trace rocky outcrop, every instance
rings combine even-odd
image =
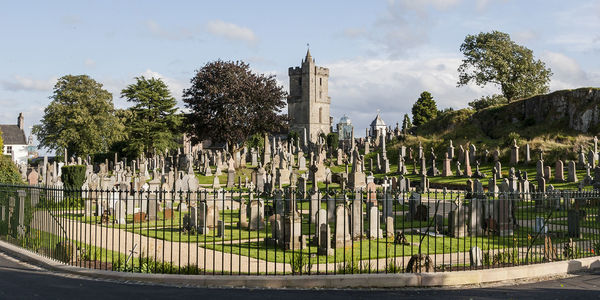
[[[573,90],[563,90],[516,101],[504,106],[486,109],[476,113],[472,116],[471,121],[478,125],[484,133],[492,137],[504,135],[508,129],[516,131],[533,126],[541,126],[548,131],[574,131],[591,134],[596,134],[600,128],[600,88],[580,88]]]

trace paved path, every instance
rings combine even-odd
[[[483,288],[431,288],[427,289],[413,288],[398,289],[332,290],[303,290],[235,289],[176,287],[91,279],[77,276],[58,274],[17,261],[0,252],[0,299],[110,299],[132,298],[139,299],[252,299],[303,299],[347,300],[352,299],[500,299],[598,299],[600,295],[600,271],[542,282],[504,286],[491,286]]]
[[[208,271],[224,272],[263,273],[277,273],[290,272],[292,268],[290,264],[271,262],[242,255],[208,249],[202,244],[166,241],[130,232],[124,229],[106,227],[95,224],[82,223],[78,221],[59,217],[59,221],[69,237],[87,244],[137,257],[141,255],[152,257],[161,262],[169,262],[177,266],[196,265]],[[383,271],[394,260],[397,267],[405,268],[409,261],[411,253],[406,253],[405,256],[393,258],[376,258],[361,261],[358,268]],[[470,265],[469,249],[467,248],[459,252],[440,254],[430,256],[436,266],[445,265]],[[63,236],[54,219],[46,212],[38,211],[34,216],[33,224],[34,228],[53,228],[55,233]],[[315,264],[310,267],[311,272],[334,272],[340,269],[344,263],[343,259],[326,263]],[[565,225],[548,224],[551,230],[567,230]],[[530,252],[543,255],[543,246],[536,246]],[[527,252],[526,248],[518,248],[519,257],[523,259]],[[578,242],[578,247],[586,249],[590,248],[589,242]],[[531,220],[519,221],[521,226],[531,226]],[[267,254],[265,249],[251,249],[251,251],[259,251],[264,258]],[[222,247],[233,247],[234,252],[239,249],[231,243]],[[558,252],[562,251],[562,244],[554,244]],[[104,253],[102,261],[106,261],[107,257],[112,258],[111,254]],[[492,255],[500,250],[491,250]],[[338,253],[345,249],[337,249]],[[372,256],[378,256],[375,251]],[[251,239],[258,242],[260,239]],[[373,241],[362,241],[368,243]],[[271,248],[270,252],[275,252]]]

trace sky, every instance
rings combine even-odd
[[[514,41],[528,48],[552,70],[551,91],[600,85],[600,1],[434,0],[311,1],[227,1],[2,1],[0,24],[0,124],[16,124],[18,113],[23,111],[28,135],[31,126],[40,123],[57,79],[65,75],[88,74],[112,93],[115,107],[124,109],[130,105],[120,97],[120,91],[141,75],[164,79],[183,110],[182,93],[197,70],[214,59],[247,61],[255,72],[275,75],[279,83],[288,91],[288,68],[300,65],[308,46],[317,65],[330,68],[329,95],[331,99],[331,113],[336,124],[344,114],[351,118],[359,137],[380,110],[386,124],[395,126],[410,109],[422,91],[429,91],[440,108],[465,108],[473,99],[500,92],[497,86],[457,86],[458,68],[463,57],[458,49],[467,35],[496,30],[508,33]]]

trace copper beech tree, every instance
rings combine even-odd
[[[241,147],[246,139],[256,133],[275,132],[280,131],[286,123],[286,116],[281,113],[287,93],[277,83],[273,75],[257,74],[251,71],[249,65],[240,61],[233,62],[217,60],[209,63],[202,67],[191,80],[191,87],[183,91],[183,100],[188,111],[185,117],[185,125],[193,143],[198,143],[204,140],[209,140],[218,144],[227,143],[230,153],[234,153]]]

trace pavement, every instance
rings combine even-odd
[[[17,260],[0,251],[0,299],[118,299],[128,297],[137,299],[248,299],[325,299],[329,300],[342,299],[445,299],[595,299],[600,299],[600,270],[574,275],[568,275],[558,278],[547,278],[543,281],[525,283],[521,282],[508,282],[480,287],[440,288],[365,289],[255,289],[233,288],[206,288],[153,284],[89,278],[82,276],[54,272]]]

